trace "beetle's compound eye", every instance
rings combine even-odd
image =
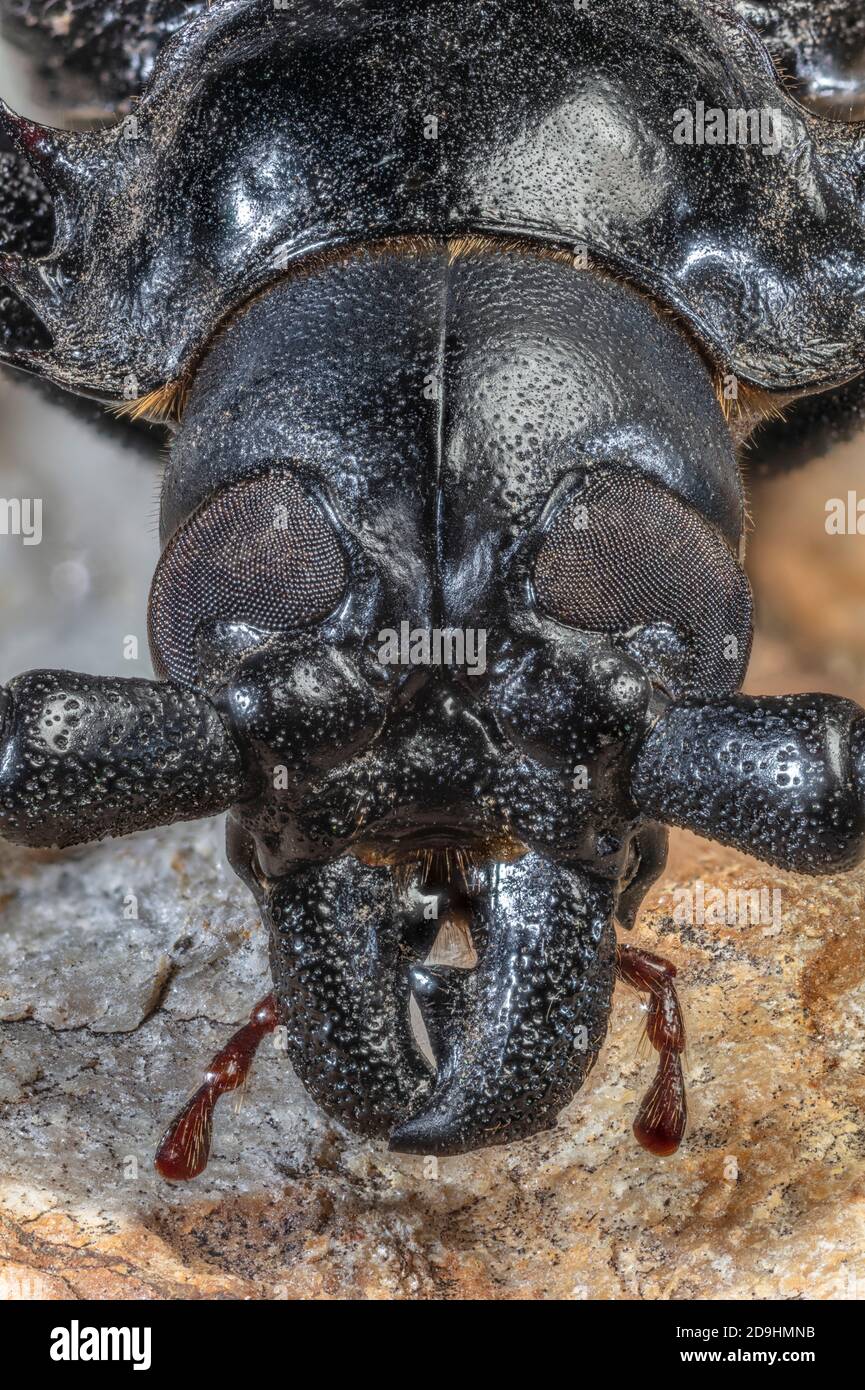
[[[598,470],[588,474],[582,487],[559,508],[545,529],[535,560],[534,584],[536,604],[552,618],[580,630],[608,633],[676,696],[720,694],[739,689],[750,653],[752,606],[748,579],[718,532],[698,513],[665,488],[628,469]]]
[[[157,673],[182,682],[191,682],[196,670],[195,633],[202,623],[216,621],[243,623],[269,632],[298,630],[324,620],[338,606],[347,584],[346,558],[324,508],[307,495],[290,471],[274,471],[234,484],[209,499],[180,527],[162,554],[152,584],[149,609],[150,644]]]

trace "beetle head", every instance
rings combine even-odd
[[[628,793],[630,763],[662,693],[714,693],[739,686],[751,637],[748,587],[731,547],[741,526],[741,495],[728,434],[703,363],[686,341],[631,289],[551,259],[433,249],[357,257],[281,286],[248,308],[219,339],[201,367],[173,453],[162,509],[167,540],[151,594],[152,648],[163,673],[202,686],[218,702],[247,755],[253,793],[233,814],[232,854],[271,918],[275,975],[294,1062],[321,1103],[355,1126],[425,1152],[446,1152],[514,1138],[549,1125],[583,1079],[602,1041],[614,972],[612,918],[618,891],[638,870],[638,815]],[[434,1078],[409,1027],[410,994],[423,1017]],[[474,969],[449,964],[442,942],[458,943]]]

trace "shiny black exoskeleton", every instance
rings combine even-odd
[[[822,113],[841,79],[856,24],[850,5],[797,48],[798,0],[770,7],[660,0],[297,3],[226,0],[213,5],[130,6],[119,31],[81,4],[73,78],[122,101],[139,79],[124,72],[137,13],[147,86],[114,126],[51,131],[4,110],[6,188],[0,200],[1,356],[58,387],[171,422],[173,438],[162,498],[163,551],[150,596],[154,682],[39,671],[13,679],[4,692],[0,832],[26,845],[63,845],[228,810],[228,854],[269,924],[275,991],[215,1061],[159,1150],[165,1176],[191,1177],[204,1167],[214,1101],[243,1078],[262,1033],[282,1026],[291,1063],[322,1107],[350,1127],[410,1152],[449,1153],[515,1140],[550,1126],[584,1080],[603,1043],[616,973],[646,992],[659,1072],[634,1126],[641,1143],[667,1154],[684,1133],[683,1028],[668,964],[615,942],[664,864],[667,825],[685,826],[789,868],[815,873],[849,868],[865,850],[865,713],[823,694],[759,700],[738,695],[751,650],[751,596],[741,562],[745,507],[736,452],[779,401],[800,441],[814,421],[794,403],[824,392],[835,430],[853,425],[865,355],[865,132]],[[9,2],[10,24],[27,12],[53,81],[64,80],[41,6]],[[769,50],[799,76],[799,99],[779,83]],[[707,138],[706,111],[724,115],[725,139]]]

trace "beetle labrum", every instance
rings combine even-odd
[[[84,132],[47,128],[2,108],[5,185],[0,199],[1,359],[62,389],[171,425],[161,510],[162,552],[149,598],[153,682],[41,670],[13,678],[3,690],[0,834],[25,845],[65,845],[227,811],[227,852],[269,927],[274,990],[220,1054],[160,1145],[157,1165],[167,1178],[193,1178],[207,1161],[215,1099],[241,1082],[261,1037],[281,1026],[290,1061],[318,1103],[343,1124],[407,1152],[449,1154],[516,1140],[551,1126],[582,1084],[604,1041],[616,973],[645,993],[659,1069],[633,1125],[639,1141],[659,1155],[673,1152],[684,1134],[683,1027],[670,963],[616,942],[665,864],[667,826],[683,826],[801,873],[844,871],[865,848],[865,713],[851,702],[820,694],[755,699],[740,694],[751,646],[751,595],[743,567],[742,448],[772,409],[819,397],[851,417],[865,358],[865,132],[818,110],[858,23],[852,3],[836,3],[804,41],[798,0],[771,8],[687,0],[488,0],[320,3],[227,0],[211,5],[128,6],[121,33],[96,25],[74,52],[114,55],[119,89],[133,44],[158,56],[130,117]],[[383,638],[409,633],[483,634],[483,662],[384,659]],[[46,40],[45,6],[7,3],[4,9]],[[434,951],[443,931],[463,941],[464,959],[443,964]],[[777,58],[798,78],[801,101],[778,78]]]

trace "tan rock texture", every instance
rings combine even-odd
[[[347,1299],[825,1299],[865,1297],[865,870],[819,881],[786,874],[680,834],[674,838],[669,869],[647,902],[630,940],[675,961],[689,1035],[690,1126],[679,1154],[660,1161],[637,1147],[629,1127],[655,1064],[643,1043],[640,1001],[620,987],[603,1059],[555,1132],[510,1148],[439,1161],[393,1155],[338,1132],[309,1101],[279,1054],[263,1049],[239,1113],[223,1101],[210,1168],[202,1179],[181,1189],[161,1182],[152,1170],[152,1153],[165,1122],[199,1078],[201,1066],[266,987],[266,946],[249,899],[223,862],[218,825],[191,825],[63,855],[0,849],[0,1293],[15,1298]],[[749,686],[754,691],[828,689],[865,701],[865,538],[826,536],[825,501],[863,484],[861,443],[801,473],[754,490],[751,561],[760,629]],[[774,908],[756,923],[684,925],[673,916],[678,892],[699,882],[710,890],[765,889]]]

